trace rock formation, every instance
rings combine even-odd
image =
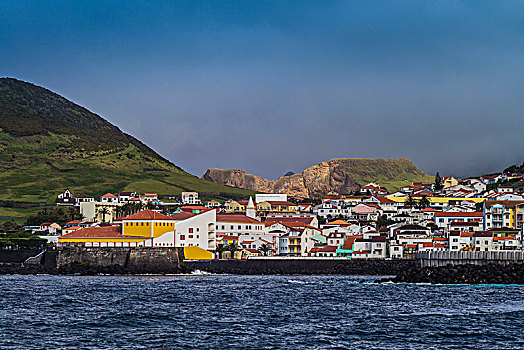
[[[391,159],[333,159],[307,168],[300,174],[296,174],[281,177],[276,180],[270,180],[246,173],[245,170],[208,169],[202,179],[241,188],[262,192],[285,193],[291,196],[296,196],[312,198],[318,198],[326,193],[333,192],[344,194],[357,190],[362,186],[370,182],[377,182],[391,190],[397,190],[399,182],[409,184],[414,181],[432,182],[434,178],[421,171],[407,158]]]

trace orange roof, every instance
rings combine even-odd
[[[513,240],[516,238],[514,237],[509,236],[507,237],[493,237],[494,242],[495,241],[504,240]]]
[[[472,237],[474,236],[474,232],[461,232],[460,235],[460,237]]]
[[[120,225],[112,225],[114,226],[91,227],[85,228],[68,233],[61,236],[58,238],[146,238],[148,237],[126,236],[122,235]]]
[[[239,237],[237,236],[228,235],[224,235],[223,237],[222,235],[222,240],[238,240]]]
[[[154,211],[149,209],[146,209],[134,214],[121,218],[121,220],[175,220],[174,218]]]
[[[343,220],[336,220],[327,224],[330,225],[350,226],[351,224]]]
[[[117,198],[117,196],[113,194],[109,193],[104,194],[106,195],[101,196],[101,198]]]
[[[336,252],[337,247],[332,245],[326,245],[326,246],[318,248],[313,248],[309,251],[312,252]]]

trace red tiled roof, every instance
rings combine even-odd
[[[266,201],[272,206],[297,206],[297,204],[287,201]]]
[[[239,214],[218,214],[216,220],[218,222],[241,223],[247,223],[260,224],[262,223],[257,220],[249,217],[245,215]]]
[[[369,250],[365,250],[361,251],[354,251],[353,254],[371,254],[371,251]]]
[[[184,220],[195,216],[197,215],[192,213],[186,212],[183,212],[179,213],[171,215],[171,218],[175,220]]]
[[[483,213],[481,212],[435,212],[435,216],[440,217],[483,217]]]
[[[148,238],[148,237],[126,236],[122,235],[120,225],[112,225],[114,226],[91,227],[85,228],[72,232],[66,234],[59,237],[60,238]]]
[[[115,195],[110,193],[106,193],[105,195],[101,196],[101,198],[119,198]]]
[[[134,214],[121,218],[121,220],[175,220],[174,218],[154,211],[149,209],[146,209]]]
[[[337,247],[332,245],[326,245],[326,246],[318,248],[313,248],[309,251],[312,252],[336,252]]]
[[[278,223],[291,222],[300,222],[304,223],[309,224],[313,221],[314,217],[266,217],[266,222]]]

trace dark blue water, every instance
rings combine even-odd
[[[0,349],[169,349],[173,348],[196,349],[326,348],[457,349],[515,349],[524,347],[524,286],[455,286],[371,284],[359,284],[362,277],[332,276],[124,276],[69,277],[65,276],[0,276]]]

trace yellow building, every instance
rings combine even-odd
[[[258,203],[257,203],[256,207],[257,211],[257,216],[263,218],[267,217],[269,213],[270,214],[300,214],[300,208],[297,204],[287,201],[263,201]]]
[[[232,201],[226,204],[226,213],[245,213],[247,204],[249,202],[245,201]]]
[[[138,247],[147,246],[174,247],[174,224],[175,220],[171,217],[149,210],[144,210],[135,214],[125,217],[121,219],[121,225],[116,225],[97,227],[90,227],[74,231],[58,237],[58,243],[62,246],[110,247]]]
[[[458,185],[458,180],[453,177],[443,177],[442,180],[443,187],[444,189]]]

